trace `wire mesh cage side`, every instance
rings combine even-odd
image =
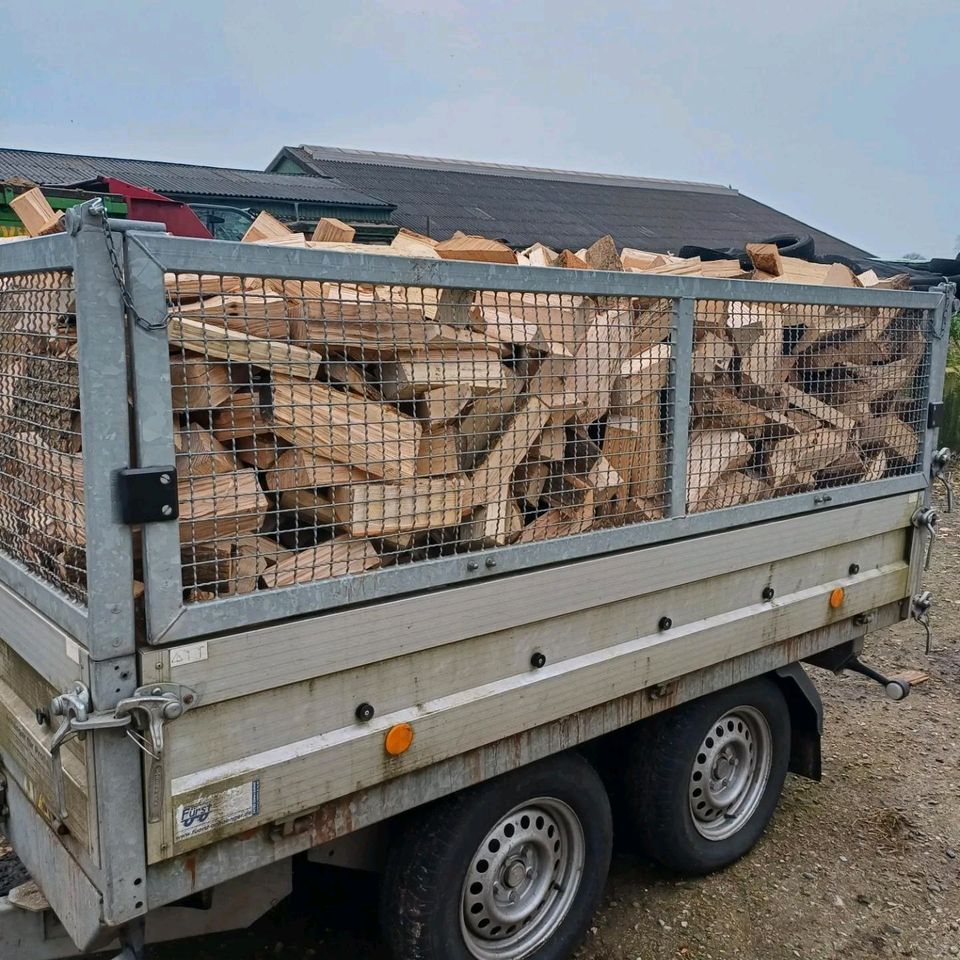
[[[698,301],[691,375],[691,415],[686,494],[688,512],[698,512],[797,493],[904,475],[916,470],[921,453],[929,381],[928,314],[919,309]]]
[[[183,581],[188,602],[358,573],[513,543],[528,543],[659,518],[664,514],[670,468],[666,428],[672,355],[669,337],[675,309],[673,300],[463,290],[170,273],[167,277],[174,431],[180,482]]]
[[[72,272],[56,270],[0,276],[0,513],[0,550],[79,604],[86,601],[86,565],[82,451],[79,408],[79,383],[73,277]]]

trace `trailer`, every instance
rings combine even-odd
[[[627,811],[639,849],[671,868],[696,875],[729,864],[753,847],[773,813],[787,772],[819,778],[822,705],[802,664],[867,672],[899,700],[910,688],[860,662],[866,633],[928,612],[921,576],[937,527],[928,492],[950,458],[936,443],[953,287],[917,292],[412,259],[171,237],[145,222],[109,220],[95,202],[68,211],[67,232],[0,246],[0,458],[0,826],[34,880],[0,901],[0,954],[7,960],[39,960],[107,949],[139,959],[145,942],[247,925],[290,892],[293,857],[382,871],[384,933],[397,960],[567,958],[578,945],[599,902],[612,850],[611,796]],[[471,449],[421,451],[450,425],[480,414],[497,421]],[[640,328],[658,360],[649,382],[621,379]],[[742,385],[736,411],[706,409],[702,400],[717,375]],[[194,311],[189,291],[239,296],[240,313]],[[281,326],[257,289],[298,307],[298,326]],[[494,310],[482,335],[462,318],[488,302]],[[736,356],[711,333],[717,323],[740,338]],[[190,381],[182,368],[198,362],[204,377]],[[513,391],[508,409],[490,400]]]

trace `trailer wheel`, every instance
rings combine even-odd
[[[759,839],[773,815],[785,781],[790,755],[791,733],[789,708],[779,687],[768,678],[758,678],[670,710],[638,726],[629,754],[627,800],[641,852],[665,867],[685,874],[705,874],[729,865],[747,853]]]
[[[565,960],[582,940],[600,900],[611,857],[612,827],[608,798],[596,771],[578,754],[563,754],[531,765],[445,799],[417,814],[406,824],[392,847],[383,879],[381,914],[385,935],[396,960]]]

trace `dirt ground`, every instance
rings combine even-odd
[[[790,777],[778,812],[768,833],[749,857],[720,874],[694,881],[672,878],[624,850],[617,851],[604,902],[578,960],[850,960],[901,957],[929,960],[960,957],[960,588],[960,517],[946,517],[927,585],[937,599],[932,613],[933,651],[926,657],[922,628],[910,622],[870,636],[865,658],[890,673],[916,668],[931,676],[901,705],[887,701],[879,687],[857,678],[813,672],[825,702],[824,779],[818,784]],[[370,877],[316,868],[295,898],[277,908],[248,931],[153,949],[150,960],[302,960],[387,959],[376,935],[376,880]]]

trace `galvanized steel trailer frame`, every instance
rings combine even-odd
[[[198,889],[213,886],[444,794],[625,725],[668,706],[858,638],[866,631],[851,614],[874,612],[873,627],[906,617],[909,597],[919,588],[924,542],[909,526],[913,513],[926,501],[937,437],[935,425],[925,431],[917,468],[902,476],[716,510],[686,516],[684,498],[694,304],[699,299],[924,310],[928,316],[927,403],[941,401],[952,287],[921,293],[427,261],[173,238],[136,223],[111,222],[110,240],[120,256],[129,304],[125,305],[100,218],[84,207],[70,217],[70,233],[0,247],[0,276],[61,269],[72,271],[76,289],[87,555],[87,603],[79,604],[0,552],[0,607],[4,643],[58,692],[82,680],[97,711],[107,713],[141,684],[175,680],[202,690],[202,707],[234,709],[300,683],[415,657],[476,637],[481,651],[513,629],[532,644],[537,621],[549,616],[567,645],[567,660],[538,678],[564,686],[570,677],[594,672],[611,695],[573,707],[561,717],[515,714],[516,725],[462,750],[448,743],[436,754],[286,812],[241,839],[230,836],[161,855],[162,834],[147,830],[140,749],[123,732],[100,732],[90,738],[87,759],[96,835],[92,852],[54,833],[55,818],[41,817],[22,785],[30,781],[6,754],[8,815],[2,824],[76,943],[92,949],[115,928]],[[133,536],[120,517],[116,478],[127,467],[172,464],[175,460],[169,400],[170,370],[163,277],[166,271],[448,288],[671,298],[675,302],[668,433],[673,437],[666,518],[537,544],[501,547],[466,558],[452,557],[351,577],[187,605],[183,600],[177,524],[157,523],[142,527],[146,620],[138,636],[133,596]],[[684,597],[701,620],[679,621],[667,638],[640,627],[577,658],[575,630],[608,616],[616,603],[645,616]],[[771,604],[722,605],[716,590],[724,582],[718,556],[735,556],[753,572],[789,569],[798,586]],[[886,552],[884,562],[857,575],[841,576],[845,553],[830,531],[845,530],[846,541]],[[828,622],[806,616],[835,585],[845,585],[853,602]],[[654,650],[667,654],[623,690],[602,678],[644,659],[652,664]],[[510,703],[526,684],[500,679],[489,684],[490,704]],[[175,672],[170,658],[185,640],[204,645],[202,662],[185,660]],[[362,750],[369,753],[385,722],[407,715],[398,707],[364,735]],[[600,585],[591,599],[574,588],[589,572]],[[702,576],[716,583],[699,602],[690,599]],[[833,557],[808,573],[798,557]],[[133,387],[134,433],[128,431],[128,392]],[[459,702],[435,703],[440,722]],[[695,655],[687,654],[710,635],[717,641]],[[474,618],[444,619],[466,605]],[[908,543],[909,556],[898,560],[898,535]],[[683,556],[683,573],[665,558]],[[652,593],[637,583],[651,577]],[[736,640],[752,628],[754,640]]]

